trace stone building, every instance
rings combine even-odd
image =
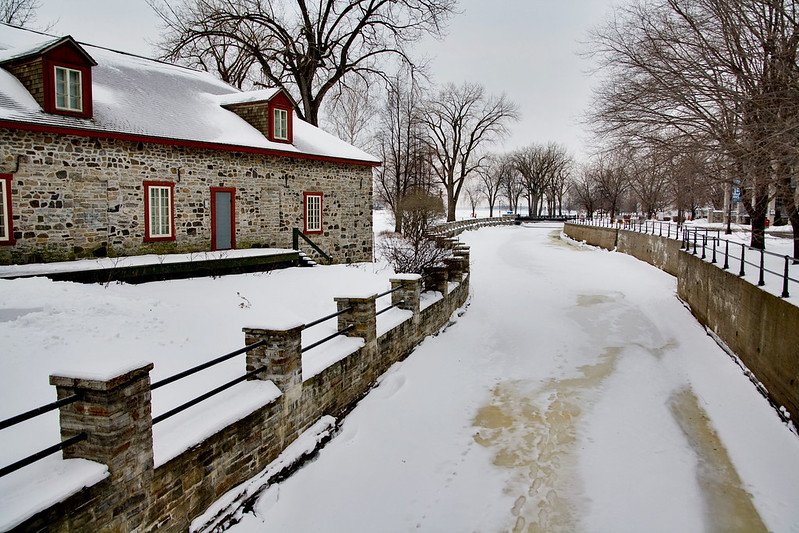
[[[88,257],[219,250],[256,247],[290,248],[294,227],[301,231],[337,262],[371,260],[373,243],[371,218],[372,168],[380,163],[376,158],[297,118],[290,95],[275,89],[241,92],[203,72],[77,42],[69,36],[59,38],[0,24],[0,264],[63,260]]]

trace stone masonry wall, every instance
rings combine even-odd
[[[678,240],[621,230],[566,223],[564,232],[572,238],[603,247],[608,243],[610,232],[618,232],[617,251],[630,254],[676,276],[678,296],[688,304],[698,321],[708,327],[737,355],[758,380],[764,384],[772,401],[788,410],[793,420],[799,419],[799,316],[799,307],[773,295],[731,273],[680,249]]]
[[[373,246],[371,206],[371,167],[288,158],[141,143],[0,129],[0,173],[12,173],[19,155],[23,156],[11,184],[15,245],[0,247],[0,264],[66,260],[84,257],[210,251],[211,235],[210,187],[235,187],[236,248],[265,247],[292,248],[292,227],[303,229],[303,192],[323,192],[323,234],[310,237],[337,262],[371,261]],[[175,241],[144,243],[144,181],[167,181],[175,184]]]
[[[270,379],[282,392],[278,399],[212,435],[203,442],[153,469],[152,428],[150,413],[149,374],[152,364],[124,372],[103,382],[74,377],[50,376],[61,398],[76,393],[87,399],[61,408],[69,426],[61,429],[64,436],[87,432],[86,448],[70,454],[109,464],[110,477],[29,518],[15,530],[81,531],[186,531],[191,521],[227,491],[255,475],[273,461],[293,440],[324,415],[340,416],[364,396],[390,365],[405,358],[426,335],[445,327],[454,311],[466,304],[469,292],[468,258],[456,260],[438,274],[458,284],[439,301],[421,311],[419,305],[423,284],[420,276],[399,276],[392,280],[392,304],[412,313],[408,319],[377,337],[376,296],[336,299],[342,311],[337,328],[347,335],[363,338],[364,346],[303,382],[301,371],[301,324],[282,330],[244,329],[246,345],[261,344],[247,353],[246,371],[256,373],[252,379]],[[460,257],[469,257],[467,248],[459,246]],[[127,423],[129,414],[137,413],[134,423]],[[105,413],[114,414],[110,423],[103,419]]]

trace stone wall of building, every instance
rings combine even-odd
[[[255,373],[253,379],[271,380],[280,390],[281,396],[161,465],[153,467],[152,428],[150,409],[149,365],[123,371],[106,381],[53,375],[50,382],[58,387],[59,398],[81,393],[81,401],[60,408],[68,426],[61,429],[65,437],[85,432],[89,437],[69,454],[108,464],[110,477],[27,519],[16,530],[185,531],[191,522],[226,492],[261,471],[307,428],[326,415],[338,416],[347,411],[374,386],[377,379],[394,363],[405,358],[425,336],[446,326],[453,312],[465,305],[469,292],[468,256],[468,250],[461,246],[457,251],[460,257],[437,274],[447,280],[448,288],[434,304],[420,309],[424,288],[421,276],[407,275],[392,279],[392,304],[407,312],[409,318],[377,336],[376,296],[335,298],[343,314],[338,317],[338,330],[362,339],[364,346],[312,376],[302,376],[301,325],[279,330],[244,328],[245,346],[259,344],[247,353],[246,371]]]
[[[689,253],[681,252],[678,240],[623,230],[576,224],[565,224],[565,231],[570,237],[596,246],[607,247],[613,233],[619,233],[615,250],[632,255],[676,276],[678,296],[689,305],[692,312],[699,322],[711,329],[741,360],[767,390],[770,398],[775,404],[786,408],[793,420],[799,419],[799,314],[799,307],[765,291],[734,274]]]
[[[85,257],[209,251],[211,247],[211,187],[235,187],[236,248],[261,247],[292,248],[292,228],[304,229],[303,192],[323,192],[323,233],[310,238],[336,262],[371,261],[373,252],[371,168],[366,166],[143,143],[0,129],[0,173],[13,173],[11,188],[15,245],[0,247],[0,264],[66,260]],[[175,241],[144,243],[145,230],[143,182],[162,181],[174,183]]]

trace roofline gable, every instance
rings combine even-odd
[[[297,110],[297,104],[287,90],[281,87],[276,87],[275,93],[268,98],[264,98],[256,100],[224,104],[220,104],[222,108],[229,109],[244,106],[270,104],[278,95],[283,94],[291,103],[294,109]],[[248,91],[244,91],[238,94],[246,94]],[[229,94],[224,96],[230,96]]]
[[[0,66],[27,60],[33,57],[43,56],[53,50],[64,45],[69,45],[82,56],[83,56],[89,66],[95,66],[98,64],[91,55],[73,38],[69,35],[55,39],[53,42],[42,45],[24,52],[18,55],[0,62]]]

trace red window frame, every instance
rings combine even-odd
[[[293,142],[293,109],[283,105],[269,105],[268,108],[269,139],[274,142],[290,144]],[[276,138],[275,134],[275,110],[279,109],[287,113],[287,139]]]
[[[144,195],[144,209],[145,227],[144,242],[157,242],[172,241],[176,240],[175,231],[174,188],[175,184],[171,182],[161,181],[143,181]],[[171,235],[167,236],[151,236],[150,219],[150,187],[165,187],[170,189],[170,229]]]
[[[0,237],[0,246],[14,245],[16,242],[14,237],[13,216],[11,196],[12,174],[0,174],[0,179],[3,183],[3,193],[0,197],[0,202],[3,202],[5,208],[7,224],[7,238]]]
[[[80,118],[92,118],[92,95],[91,88],[92,84],[91,71],[91,67],[60,61],[55,61],[45,58],[42,60],[43,76],[44,104],[44,111],[48,113],[79,117]],[[73,111],[56,108],[56,93],[55,70],[56,67],[64,68],[81,72],[82,111]]]
[[[313,235],[323,234],[323,212],[324,194],[321,192],[303,192],[303,204],[304,234]],[[319,197],[319,230],[311,230],[308,226],[308,201],[309,197]]]
[[[236,249],[236,188],[226,187],[210,187],[211,203],[211,249],[216,252],[217,248],[215,226],[216,228],[216,192],[229,192],[231,195],[231,249]]]

